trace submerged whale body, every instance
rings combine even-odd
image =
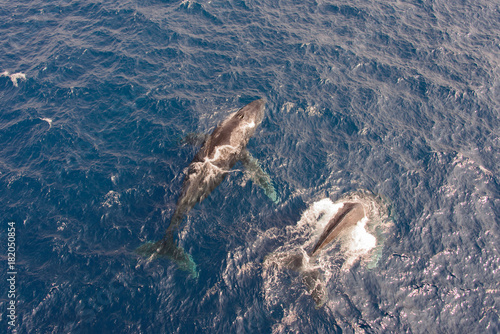
[[[190,272],[192,276],[197,277],[196,265],[190,256],[180,247],[174,244],[174,233],[180,225],[184,217],[196,204],[206,198],[225,178],[234,165],[239,161],[251,172],[251,178],[262,187],[268,197],[277,202],[278,198],[268,174],[263,171],[258,162],[246,149],[247,143],[264,117],[266,99],[259,99],[250,103],[228,117],[220,124],[214,130],[206,139],[203,145],[190,164],[182,186],[182,191],[177,203],[175,211],[163,239],[157,242],[149,242],[139,247],[136,252],[151,258],[158,256],[164,256],[174,261],[182,269]]]

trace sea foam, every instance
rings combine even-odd
[[[26,81],[26,75],[22,73],[17,73],[11,74],[7,71],[4,71],[0,76],[4,76],[9,77],[15,87],[18,87],[18,80]]]

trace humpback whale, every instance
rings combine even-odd
[[[327,292],[323,285],[322,274],[316,269],[307,268],[306,264],[312,259],[318,256],[322,249],[323,249],[338,237],[342,232],[358,223],[361,219],[365,217],[365,212],[362,204],[358,202],[344,202],[343,205],[329,221],[323,230],[318,240],[311,251],[306,254],[311,259],[306,260],[303,253],[295,254],[289,256],[285,259],[284,264],[286,268],[296,271],[300,273],[302,277],[302,281],[311,295],[316,304],[316,308],[322,307],[327,299]]]
[[[252,179],[262,187],[266,195],[274,202],[278,202],[278,197],[268,174],[263,171],[258,162],[246,149],[247,143],[264,117],[266,99],[260,99],[252,102],[230,115],[207,136],[201,148],[189,165],[187,174],[184,179],[181,193],[174,212],[164,236],[160,241],[145,243],[137,249],[137,253],[153,258],[159,256],[163,256],[172,260],[183,270],[190,272],[193,277],[197,277],[196,265],[190,255],[174,243],[174,233],[179,227],[184,217],[196,204],[206,198],[225,178],[229,172],[237,162],[241,161],[244,167],[251,172]]]

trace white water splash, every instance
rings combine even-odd
[[[343,251],[346,256],[346,261],[345,266],[350,267],[357,259],[361,258],[367,254],[373,249],[377,246],[377,240],[375,236],[369,233],[366,229],[366,225],[369,219],[365,217],[358,222],[349,232],[344,235],[344,241],[342,244]]]
[[[3,76],[9,77],[15,87],[18,87],[18,80],[22,80],[25,81],[26,79],[26,75],[22,73],[17,73],[11,74],[7,71],[5,71],[0,75]]]
[[[46,121],[49,125],[49,130],[52,126],[52,124],[53,120],[49,118],[40,118],[41,120]]]
[[[120,200],[121,196],[120,194],[114,191],[109,191],[105,196],[104,200],[101,204],[102,207],[107,207],[109,208],[115,206],[115,205],[120,206],[121,204]]]

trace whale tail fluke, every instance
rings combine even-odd
[[[138,254],[149,258],[149,260],[153,260],[156,258],[167,258],[174,262],[180,270],[187,271],[193,278],[197,279],[199,274],[198,273],[196,264],[188,253],[181,247],[176,245],[173,238],[173,233],[167,233],[163,239],[156,242],[147,242],[138,247],[135,252]]]

